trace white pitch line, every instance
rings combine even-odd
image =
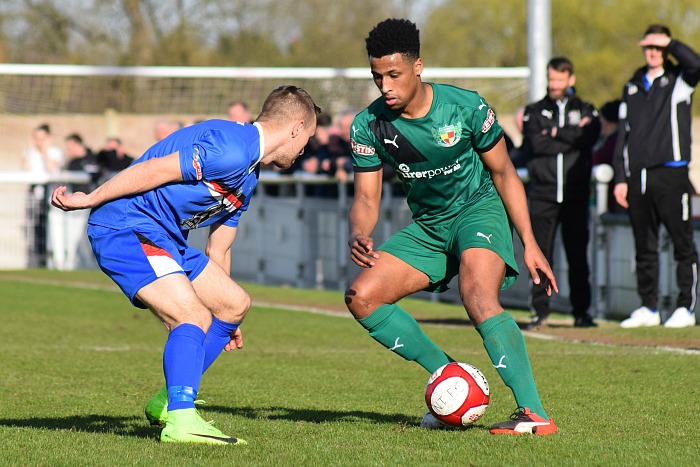
[[[636,348],[669,352],[687,355],[700,355],[700,350],[696,349],[689,349],[666,346],[652,346],[632,345],[614,344],[563,338],[561,337],[525,331],[522,332],[524,336],[545,340],[562,341],[583,344],[587,344],[617,348]],[[351,314],[329,309],[277,303],[253,300],[253,306],[309,313],[344,318],[352,318]],[[72,282],[44,279],[34,279],[23,276],[10,276],[3,277],[6,279],[46,285],[63,286],[92,290],[98,290],[114,292],[121,292],[115,286],[92,284],[81,282]],[[96,347],[92,350],[113,351],[122,351],[127,349],[117,348],[98,348]],[[451,327],[460,327],[456,325],[447,325]]]

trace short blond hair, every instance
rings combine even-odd
[[[284,85],[275,89],[268,95],[263,104],[262,109],[257,121],[274,124],[278,122],[288,122],[300,118],[309,121],[321,113],[321,108],[317,106],[310,95],[303,89],[293,85]]]

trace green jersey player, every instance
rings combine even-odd
[[[346,290],[346,304],[353,315],[375,340],[407,360],[415,361],[430,372],[453,360],[424,334],[415,320],[395,303],[403,297],[421,290],[441,291],[454,276],[459,275],[459,292],[468,315],[481,336],[490,359],[506,385],[512,390],[518,407],[511,419],[491,426],[491,433],[531,433],[540,435],[554,433],[558,430],[544,410],[537,391],[523,337],[517,324],[501,306],[498,298],[499,290],[513,283],[519,273],[513,255],[511,221],[523,242],[525,263],[535,283],[546,288],[548,294],[557,290],[556,278],[533,236],[523,187],[507,153],[501,129],[491,108],[477,93],[450,86],[422,82],[419,33],[414,23],[400,19],[386,19],[369,32],[366,42],[372,76],[382,96],[355,117],[351,133],[355,172],[355,194],[349,217],[351,258],[363,268]],[[414,221],[376,249],[371,234],[377,223],[381,198],[383,162],[395,168],[404,188]],[[428,412],[420,426],[435,428],[440,424]]]

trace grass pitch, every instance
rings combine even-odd
[[[613,324],[582,333],[585,343],[559,338],[540,339],[528,334],[526,340],[541,397],[561,432],[548,437],[488,435],[489,424],[506,419],[515,407],[514,400],[491,365],[475,330],[464,323],[464,311],[459,306],[406,299],[403,305],[425,323],[424,330],[452,356],[481,368],[491,384],[491,403],[484,417],[472,429],[431,432],[417,427],[426,409],[422,395],[428,375],[418,365],[406,362],[379,346],[344,312],[341,293],[275,288],[245,284],[255,302],[243,326],[245,349],[222,355],[203,378],[200,393],[203,416],[225,432],[248,440],[248,446],[165,445],[158,442],[159,429],[148,426],[142,414],[146,402],[162,384],[161,354],[167,333],[147,311],[135,310],[105,277],[99,272],[63,273],[44,271],[0,272],[0,464],[7,465],[339,465],[675,465],[698,465],[698,425],[700,352],[656,348],[677,340],[684,348],[700,347],[700,328],[624,330]],[[525,321],[525,313],[514,311],[515,318]],[[596,344],[595,334],[605,337]]]

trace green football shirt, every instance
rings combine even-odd
[[[380,170],[384,162],[394,167],[406,193],[408,204],[413,214],[413,219],[426,225],[433,225],[456,218],[467,206],[495,190],[489,173],[483,165],[479,154],[492,149],[501,138],[503,131],[496,119],[493,111],[477,93],[449,85],[429,83],[433,90],[433,100],[430,110],[424,117],[413,119],[404,118],[393,113],[385,104],[382,98],[377,99],[354,118],[351,133],[351,140],[355,172],[367,172]]]

